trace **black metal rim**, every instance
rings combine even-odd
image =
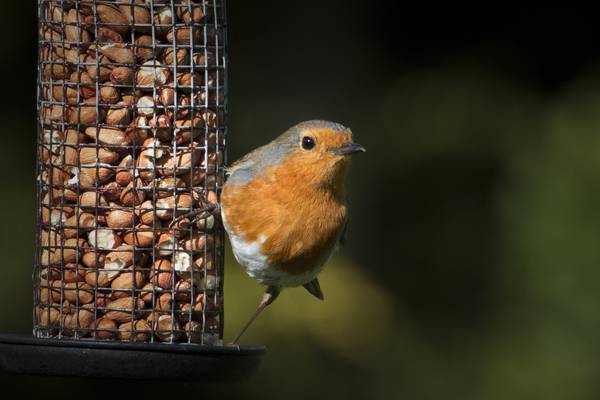
[[[0,343],[16,345],[66,347],[71,348],[80,348],[114,350],[134,350],[147,352],[180,353],[198,353],[216,355],[234,355],[242,356],[246,355],[259,356],[266,352],[266,347],[262,346],[245,346],[235,345],[213,346],[179,343],[170,344],[166,343],[138,343],[107,341],[103,341],[84,339],[75,340],[73,339],[39,338],[21,334],[0,334]]]

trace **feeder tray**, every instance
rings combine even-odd
[[[98,378],[135,379],[148,380],[154,379],[191,382],[235,381],[250,377],[256,370],[266,349],[262,346],[207,346],[184,344],[121,343],[112,341],[73,340],[65,339],[39,339],[28,335],[0,334],[0,369],[6,372],[19,374]]]

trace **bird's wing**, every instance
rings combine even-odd
[[[278,165],[289,152],[293,146],[279,138],[250,152],[237,161],[233,163],[230,167],[226,168],[226,172],[232,182],[244,183],[252,179],[266,170],[269,166]]]
[[[264,146],[258,148],[239,159],[230,166],[226,168],[225,172],[229,178],[228,182],[245,183],[251,180],[263,170],[262,161],[265,151]]]
[[[256,149],[238,160],[225,169],[227,175],[232,175],[236,170],[248,168],[254,165],[256,163],[252,160],[255,153],[256,153],[258,149]]]
[[[341,247],[345,246],[346,242],[347,229],[348,225],[348,218],[345,218],[344,223],[343,221],[343,226],[338,243],[340,247]]]

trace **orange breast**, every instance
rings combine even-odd
[[[311,175],[320,173],[315,166],[298,164],[293,156],[278,166],[269,168],[263,174],[244,184],[226,184],[221,196],[222,208],[230,229],[248,243],[264,241],[261,246],[261,251],[267,258],[269,263],[291,274],[299,274],[318,267],[324,262],[339,238],[346,216],[346,207],[344,203],[344,190],[342,182],[335,185],[312,185]]]

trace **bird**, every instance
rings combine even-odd
[[[296,124],[271,142],[252,151],[226,169],[227,178],[221,193],[220,211],[223,225],[229,237],[234,256],[248,275],[267,288],[256,310],[231,343],[236,345],[244,333],[266,307],[274,302],[283,289],[303,286],[308,292],[320,300],[325,299],[317,277],[344,235],[347,219],[345,182],[352,155],[366,151],[363,146],[354,142],[352,130],[338,123],[322,120],[311,120]]]

